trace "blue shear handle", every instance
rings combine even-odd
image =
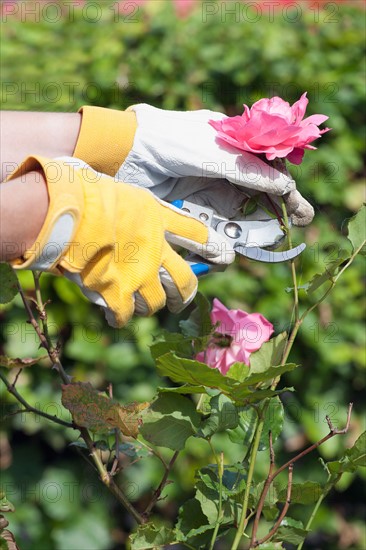
[[[203,263],[192,263],[188,262],[193,272],[196,276],[197,277],[199,277],[208,273],[209,273],[210,269],[208,265]]]
[[[171,204],[177,208],[182,209],[184,201],[179,199],[177,200],[173,200]]]

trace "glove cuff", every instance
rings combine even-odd
[[[60,160],[53,160],[38,156],[33,156],[28,158],[9,176],[8,181],[16,177],[23,176],[28,172],[36,170],[41,171],[45,179],[49,197],[49,205],[45,221],[37,238],[30,249],[26,250],[22,256],[11,262],[15,269],[45,270],[59,273],[56,267],[61,257],[69,247],[78,227],[84,207],[84,197],[82,187],[78,178],[72,177],[72,166]],[[80,162],[70,158],[70,163]]]
[[[125,160],[132,147],[137,126],[136,114],[132,111],[127,112],[98,107],[89,106],[85,106],[78,110],[82,115],[81,127],[75,150],[73,154],[76,157],[84,161],[97,171],[114,177],[121,165]]]

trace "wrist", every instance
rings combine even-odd
[[[0,256],[0,261],[8,261],[16,259],[33,246],[43,225],[46,218],[49,202],[46,184],[43,175],[40,171],[35,170],[0,185],[0,241],[1,245]]]

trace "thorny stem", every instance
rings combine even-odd
[[[298,289],[296,267],[294,260],[291,261],[291,270],[294,287],[294,300],[295,322],[282,355],[281,366],[286,363],[299,330],[308,314],[320,304],[329,294],[334,287],[338,279],[351,264],[357,255],[363,247],[363,243],[355,250],[345,265],[332,280],[332,284],[318,301],[313,305],[306,309],[300,317],[299,312]],[[242,537],[249,518],[245,519],[248,504],[250,489],[253,477],[255,460],[258,452],[260,437],[263,429],[265,413],[269,405],[270,399],[267,399],[259,413],[259,421],[256,430],[256,434],[251,451],[246,489],[244,497],[242,514],[240,520],[239,527],[234,540],[231,550],[237,550],[239,544]],[[297,460],[323,443],[333,435],[328,434],[325,438],[296,457]],[[291,239],[286,209],[283,202],[282,206],[290,245],[291,247]],[[280,377],[276,377],[272,382],[271,389],[274,390],[280,381]],[[283,467],[283,469],[289,466],[290,462]],[[349,416],[352,408],[350,404]]]
[[[216,523],[215,528],[213,532],[210,544],[209,550],[213,550],[214,546],[222,519],[222,484],[223,478],[224,460],[224,456],[222,451],[219,457],[217,455],[212,444],[211,440],[209,438],[208,442],[210,446],[216,462],[217,463],[219,482],[219,496],[218,511]]]
[[[16,411],[20,413],[30,412],[43,417],[51,421],[69,428],[75,429],[76,427],[74,423],[70,423],[66,421],[62,420],[55,416],[50,415],[30,405],[18,392],[15,387],[15,383],[11,384],[4,375],[0,371],[0,378],[5,385],[9,393],[15,397],[23,406],[25,410]]]
[[[283,471],[291,466],[296,462],[314,450],[334,436],[347,433],[349,428],[353,404],[350,402],[348,410],[346,424],[343,429],[338,429],[334,427],[329,417],[326,416],[327,423],[329,428],[329,433],[321,439],[313,444],[280,467],[275,472],[271,473],[271,468],[266,480],[258,505],[255,520],[253,525],[253,529],[251,545],[250,547],[257,546],[257,542],[255,539],[260,517],[262,512],[266,496],[271,485],[276,477]],[[282,522],[284,514],[281,519]],[[271,536],[274,534],[274,531]]]
[[[291,501],[292,482],[293,470],[293,464],[291,463],[288,469],[288,484],[287,488],[286,501],[284,506],[276,522],[273,527],[267,535],[258,541],[254,541],[252,535],[252,540],[250,544],[250,548],[258,546],[263,543],[272,538],[272,537],[277,531],[282,521],[286,515]]]
[[[91,455],[102,482],[135,519],[140,524],[145,523],[145,519],[133,506],[116,483],[105,467],[98,452],[93,443],[88,430],[85,428],[75,425],[80,432],[81,436],[85,442]],[[62,380],[65,384],[69,384],[70,380],[64,369],[59,357],[58,352],[54,349],[50,339],[48,329],[42,331],[37,321],[34,316],[29,303],[18,280],[18,288],[26,311],[28,315],[30,324],[32,325],[40,340],[41,344],[46,350],[52,362],[56,366]],[[38,307],[43,326],[47,326],[47,318],[41,296],[39,284],[39,274],[35,272],[34,277],[36,288],[36,295]]]
[[[171,470],[179,454],[179,451],[175,451],[169,463],[165,467],[165,471],[161,481],[157,488],[154,492],[150,502],[146,508],[143,514],[143,518],[148,518],[153,508],[157,502],[160,498],[161,494],[168,482],[168,477]]]
[[[270,465],[268,474],[263,488],[262,495],[264,492],[266,496],[270,486],[270,479],[272,474],[275,467],[275,457],[274,453],[273,444],[272,432],[269,432],[269,436],[270,458]],[[259,523],[260,515],[257,510],[254,522],[253,526],[251,544],[252,545],[255,538]],[[257,509],[258,511],[261,500],[260,501]],[[264,506],[264,499],[263,504]]]
[[[145,523],[145,519],[134,507],[129,501],[122,491],[118,486],[111,475],[108,472],[105,467],[97,450],[94,445],[89,433],[87,429],[79,427],[81,435],[85,442],[92,457],[99,474],[100,478],[103,483],[117,499],[128,511],[133,516],[137,523],[141,524]]]

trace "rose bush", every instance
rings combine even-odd
[[[210,341],[206,350],[197,354],[196,359],[205,363],[212,368],[218,369],[224,375],[226,375],[231,366],[237,362],[242,362],[249,366],[250,362],[250,354],[260,348],[264,342],[268,341],[273,333],[273,325],[259,313],[255,313],[249,314],[241,310],[228,310],[216,297],[213,301],[213,306],[210,317],[213,325],[218,325]]]
[[[308,102],[306,91],[298,101],[292,105],[276,96],[269,99],[265,98],[258,101],[250,108],[244,104],[244,114],[232,117],[228,117],[218,121],[212,121],[208,122],[217,130],[219,139],[241,150],[257,153],[265,153],[268,160],[272,160],[276,158],[285,158],[294,164],[301,164],[305,149],[317,149],[309,144],[330,129],[328,128],[320,130],[318,126],[329,118],[325,115],[317,114],[303,119]]]

